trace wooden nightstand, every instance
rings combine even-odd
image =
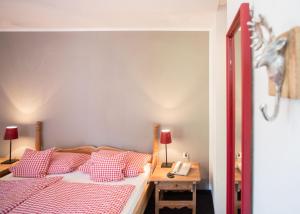
[[[19,162],[16,162],[12,164],[0,164],[0,177],[2,177],[10,173],[9,168],[14,165],[18,163]],[[0,163],[8,159],[6,158],[0,158]]]
[[[173,208],[180,208],[187,207],[192,209],[192,213],[195,214],[196,212],[196,182],[200,182],[201,178],[200,171],[200,167],[199,163],[193,163],[188,175],[186,176],[179,176],[177,175],[173,178],[167,178],[167,173],[171,171],[175,165],[175,162],[171,168],[161,168],[161,163],[158,163],[153,173],[150,178],[150,181],[155,183],[155,214],[158,214],[160,209],[164,207]],[[164,200],[164,191],[192,191],[192,201],[182,200]]]

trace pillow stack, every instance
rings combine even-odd
[[[106,182],[123,180],[126,177],[135,177],[144,171],[144,165],[151,160],[151,155],[149,154],[127,151],[101,150],[97,152],[93,152],[92,155],[77,153],[55,152],[54,148],[43,151],[37,151],[29,149],[26,149],[20,161],[14,166],[10,168],[10,170],[14,176],[18,177],[39,178],[44,177],[48,174],[62,174],[71,172],[77,169],[82,172],[90,174],[91,180],[98,182]]]
[[[62,174],[74,171],[76,169],[81,165],[85,163],[90,157],[90,155],[77,153],[73,153],[55,152],[53,148],[43,151],[37,151],[29,149],[26,149],[22,157],[18,163],[14,166],[9,169],[13,174],[14,176],[19,177],[39,178],[44,177],[48,174]]]
[[[144,172],[144,165],[151,160],[151,154],[140,153],[128,151],[101,150],[93,153],[92,152],[91,159],[77,169],[82,172],[90,174],[91,180],[99,182],[108,181],[116,181],[121,180],[125,177],[136,177],[140,173]]]

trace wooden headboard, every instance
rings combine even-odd
[[[105,149],[106,150],[112,150],[123,151],[123,149],[117,148],[116,147],[104,146],[97,147],[93,146],[81,146],[79,147],[61,148],[57,148],[56,151],[59,152],[64,152],[83,153],[90,154],[93,152]],[[158,124],[154,124],[153,128],[153,132],[152,153],[152,161],[151,159],[152,165],[152,171],[153,171],[158,161],[159,141],[159,133],[160,125]],[[42,125],[43,125],[41,121],[37,121],[36,124],[35,131],[36,129],[35,138],[35,148],[38,152],[39,151],[41,150],[43,146],[42,133]]]
[[[37,121],[36,123],[35,130],[35,148],[38,152],[39,151],[42,149],[42,143],[43,145],[42,138],[42,123],[41,121]]]

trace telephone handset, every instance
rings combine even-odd
[[[182,163],[181,161],[177,161],[175,166],[173,170],[172,169],[171,173],[177,175],[181,175],[186,176],[188,174],[191,167],[191,163],[190,162],[186,162]]]

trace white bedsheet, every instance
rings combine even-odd
[[[150,164],[146,164],[144,168],[144,173],[141,173],[139,176],[131,178],[125,178],[124,180],[115,182],[94,182],[90,180],[89,175],[78,171],[75,171],[70,173],[64,174],[48,175],[47,177],[59,176],[63,176],[63,180],[68,182],[89,183],[103,184],[110,185],[119,185],[130,184],[135,186],[135,188],[131,196],[127,202],[122,212],[122,214],[132,214],[135,207],[143,192],[145,184],[147,183],[150,173]],[[14,175],[10,174],[0,179],[3,180],[16,180],[25,179],[23,178],[14,177],[12,176]]]

